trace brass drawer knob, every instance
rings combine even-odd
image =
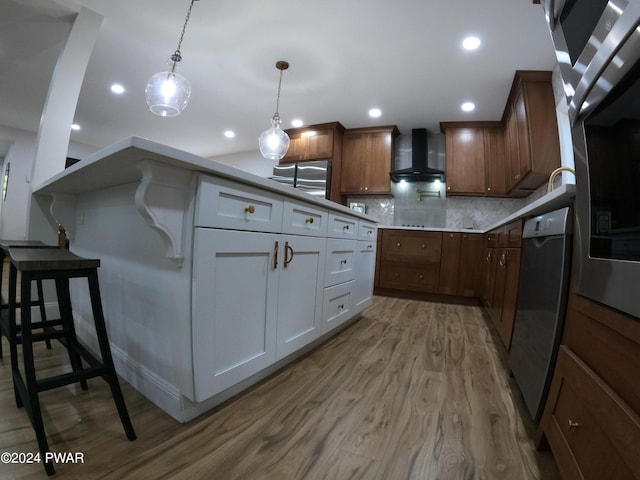
[[[419,276],[419,279],[423,279],[423,277],[424,279],[423,274],[419,274],[418,278]]]
[[[401,247],[401,243],[399,242],[397,242],[396,246],[399,247]]]
[[[244,208],[245,213],[248,213],[253,214],[255,211],[255,207],[254,205],[250,205]]]
[[[394,273],[394,278],[395,278],[399,277],[399,273],[395,272],[397,273]]]
[[[426,247],[425,243],[424,245],[423,243],[421,246],[422,249],[425,249]]]
[[[340,264],[342,264],[346,265],[347,263],[347,259],[342,259],[340,262]]]
[[[349,225],[344,225],[343,228],[343,230],[349,230]]]
[[[305,223],[313,224],[314,220],[313,217],[310,217],[305,220]]]
[[[580,423],[572,421],[570,418],[568,421],[568,426],[569,430],[576,429],[580,427],[581,425]]]
[[[367,249],[372,249],[373,247],[370,243],[368,246],[367,244]]]
[[[344,310],[345,306],[344,304],[340,304],[339,306],[338,304],[338,309],[342,310],[343,308]]]

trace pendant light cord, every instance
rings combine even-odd
[[[189,21],[192,9],[194,4],[196,0],[191,0],[191,3],[187,12],[178,43],[177,48],[174,53],[171,57],[173,64],[171,70],[172,74],[175,70],[176,64],[182,60],[181,51],[181,47],[185,33],[187,25]]]
[[[281,91],[281,87],[283,75],[283,71],[281,68],[280,73],[278,88],[277,93],[276,110],[274,115],[273,120],[279,124],[280,123],[279,110],[279,106]]]

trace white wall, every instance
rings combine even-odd
[[[278,163],[276,161],[268,160],[262,157],[257,147],[255,151],[238,152],[210,158],[212,160],[240,169],[264,178],[271,176],[273,173],[273,166]]]
[[[36,150],[36,133],[7,127],[0,126],[0,142],[6,142],[12,144],[5,157],[2,170],[4,174],[4,166],[7,162],[11,163],[9,182],[5,201],[0,200],[0,238],[7,239],[27,239],[27,228],[28,210],[31,193],[31,176]],[[67,157],[82,158],[94,152],[97,148],[81,144],[73,143],[69,145]]]

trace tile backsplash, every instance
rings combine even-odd
[[[416,225],[428,228],[477,229],[484,231],[539,197],[535,193],[527,199],[471,197],[446,197],[444,183],[438,186],[432,183],[417,182],[405,184],[392,184],[393,196],[355,196],[349,197],[348,202],[365,203],[366,213],[377,219],[381,225],[393,226],[410,225]]]

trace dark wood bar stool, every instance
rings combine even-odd
[[[0,309],[4,311],[8,308],[8,302],[1,296],[4,275],[4,263],[5,259],[9,254],[9,248],[60,248],[55,245],[47,245],[40,241],[18,240],[0,240],[0,264],[3,268],[3,270],[0,275]],[[47,321],[43,291],[42,280],[36,282],[37,288],[37,300],[32,301],[30,305],[39,307],[39,310],[43,329]],[[0,358],[3,358],[2,336],[6,337],[8,341],[11,341],[9,337],[8,315],[0,315]],[[48,349],[52,348],[51,347],[50,339],[45,340]],[[20,308],[20,301],[15,307]],[[17,326],[18,334],[19,335],[20,326]],[[34,321],[33,327],[38,328]]]
[[[88,379],[100,376],[108,383],[127,438],[133,442],[136,437],[118,381],[110,350],[101,302],[97,272],[100,263],[100,259],[88,259],[77,256],[65,249],[9,248],[9,256],[11,260],[9,280],[9,321],[11,330],[16,328],[16,304],[17,272],[21,273],[20,290],[22,298],[30,298],[32,281],[50,279],[55,281],[58,301],[61,317],[61,328],[34,333],[29,303],[21,302],[21,333],[24,374],[19,369],[16,342],[10,343],[14,388],[18,407],[25,407],[35,431],[39,449],[43,462],[48,448],[42,417],[39,392],[78,382],[85,383]],[[87,278],[92,311],[101,359],[94,355],[78,341],[74,327],[69,284],[71,278]],[[36,377],[32,343],[46,338],[58,338],[69,351],[72,371],[46,378]],[[47,474],[52,475],[55,471],[52,463],[47,461],[44,465]],[[88,365],[83,367],[82,360]]]

